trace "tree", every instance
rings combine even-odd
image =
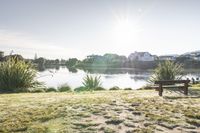
[[[56,59],[55,62],[56,65],[59,65],[60,61],[59,59]]]
[[[21,55],[15,54],[14,55],[10,55],[6,56],[3,57],[3,61],[8,61],[9,59],[20,60],[24,60],[24,59]]]
[[[44,66],[46,62],[46,59],[42,57],[39,58],[34,61],[34,62],[41,66]]]
[[[69,67],[73,67],[77,64],[79,60],[76,58],[71,58],[66,61],[66,66]]]
[[[40,71],[44,71],[45,69],[46,59],[42,57],[39,58],[35,60],[34,59],[34,63],[38,64],[37,65],[38,70]]]

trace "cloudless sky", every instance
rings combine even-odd
[[[161,55],[172,54],[181,54],[190,51],[200,50],[200,0],[0,0],[0,51],[5,51],[7,55],[12,50],[17,54],[21,54],[27,58],[34,58],[34,54],[48,58],[62,58],[66,59],[70,57],[76,57],[82,59],[87,55],[94,54],[115,53],[128,56],[131,53],[135,51],[148,51],[153,54]]]

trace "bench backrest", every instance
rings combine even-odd
[[[161,80],[153,82],[156,84],[169,84],[182,83],[187,83],[187,84],[191,81],[189,80]]]

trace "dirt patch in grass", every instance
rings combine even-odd
[[[95,132],[106,133],[119,132],[124,133],[139,132],[143,133],[144,132],[176,132],[180,131],[185,132],[190,132],[200,131],[200,99],[196,94],[194,95],[185,96],[180,94],[164,91],[164,97],[159,97],[158,92],[151,90],[142,90],[136,91],[130,90],[123,91],[122,89],[117,91],[102,91],[78,93],[38,93],[30,94],[26,93],[18,94],[1,94],[0,101],[0,132],[67,132]],[[194,93],[196,89],[191,91]]]

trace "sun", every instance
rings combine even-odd
[[[130,44],[135,42],[138,38],[139,33],[141,30],[141,29],[138,24],[133,21],[129,19],[121,18],[122,19],[118,19],[114,24],[113,32],[113,36],[114,40],[118,42],[119,43]]]

